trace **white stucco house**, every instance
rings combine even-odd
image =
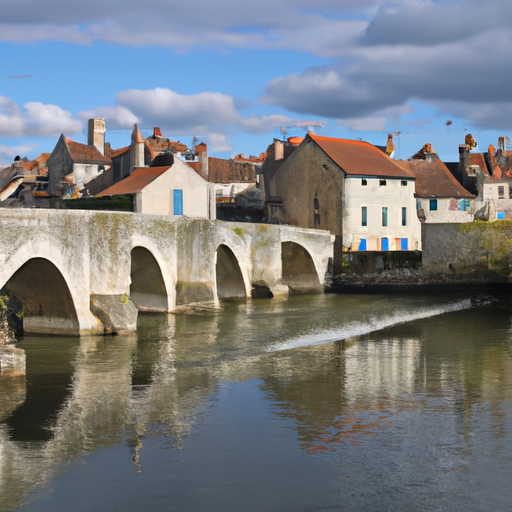
[[[140,213],[177,216],[181,215],[194,218],[200,218],[215,219],[216,215],[215,200],[213,187],[193,169],[177,157],[173,157],[171,165],[135,168],[128,177],[101,192],[99,196],[130,195],[134,196],[134,211]]]
[[[368,142],[325,137],[309,133],[299,145],[292,147],[283,142],[275,141],[273,147],[269,146],[267,158],[262,168],[264,178],[268,217],[273,221],[302,227],[328,230],[335,235],[335,261],[339,261],[341,254],[350,251],[386,251],[421,250],[421,225],[416,214],[414,176],[399,166],[382,151]]]
[[[396,161],[396,163],[415,177],[415,195],[417,215],[421,222],[432,223],[464,223],[473,221],[475,210],[475,196],[464,188],[457,180],[442,161],[433,153],[426,155],[426,159],[412,159],[405,161]]]

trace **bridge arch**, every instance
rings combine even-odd
[[[282,279],[282,283],[288,286],[291,293],[299,294],[314,293],[318,293],[322,288],[313,259],[309,252],[301,245],[295,242],[287,241],[281,244]]]
[[[53,262],[41,257],[35,257],[28,260],[17,269],[5,283],[2,288],[12,293],[22,303],[23,317],[23,328],[26,333],[75,335],[80,335],[80,325],[74,301],[68,284],[62,273]]]
[[[224,244],[220,244],[217,249],[216,254],[216,269],[215,267],[217,294],[218,299],[243,298],[247,297],[247,289],[245,280],[237,257],[231,248]]]
[[[168,295],[162,271],[160,266],[152,252],[147,248],[140,246],[134,246],[131,251],[131,262],[130,275],[131,279],[130,290],[130,297],[135,306],[142,311],[161,312],[165,312],[169,311]]]

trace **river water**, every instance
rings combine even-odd
[[[224,303],[223,311],[170,315],[140,315],[138,334],[123,337],[87,338],[24,337],[18,346],[27,352],[27,377],[3,376],[0,384],[0,510],[45,511],[220,511],[509,511],[512,505],[512,306],[496,294],[481,300],[480,292],[443,293],[323,295]]]

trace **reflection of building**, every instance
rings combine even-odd
[[[377,342],[361,342],[353,344],[346,352],[345,364],[346,374],[346,389],[347,395],[353,402],[362,399],[370,402],[372,398],[381,396],[396,397],[406,393],[414,394],[414,387],[415,373],[419,362],[421,347],[419,340],[415,339],[385,339]]]

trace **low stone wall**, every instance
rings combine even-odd
[[[422,224],[422,253],[407,251],[401,252],[359,252],[349,253],[344,256],[344,273],[332,279],[332,291],[348,289],[352,286],[399,286],[436,285],[443,284],[460,286],[471,285],[507,284],[512,283],[512,221],[478,222],[467,223]]]
[[[423,224],[422,229],[423,264],[423,273],[432,280],[444,276],[449,280],[459,281],[508,282],[512,271],[512,221],[498,221],[496,222],[474,222],[462,224]]]
[[[388,271],[406,269],[419,269],[422,265],[422,253],[419,251],[360,251],[356,252],[345,253],[343,257],[343,270],[345,274],[370,274]]]

